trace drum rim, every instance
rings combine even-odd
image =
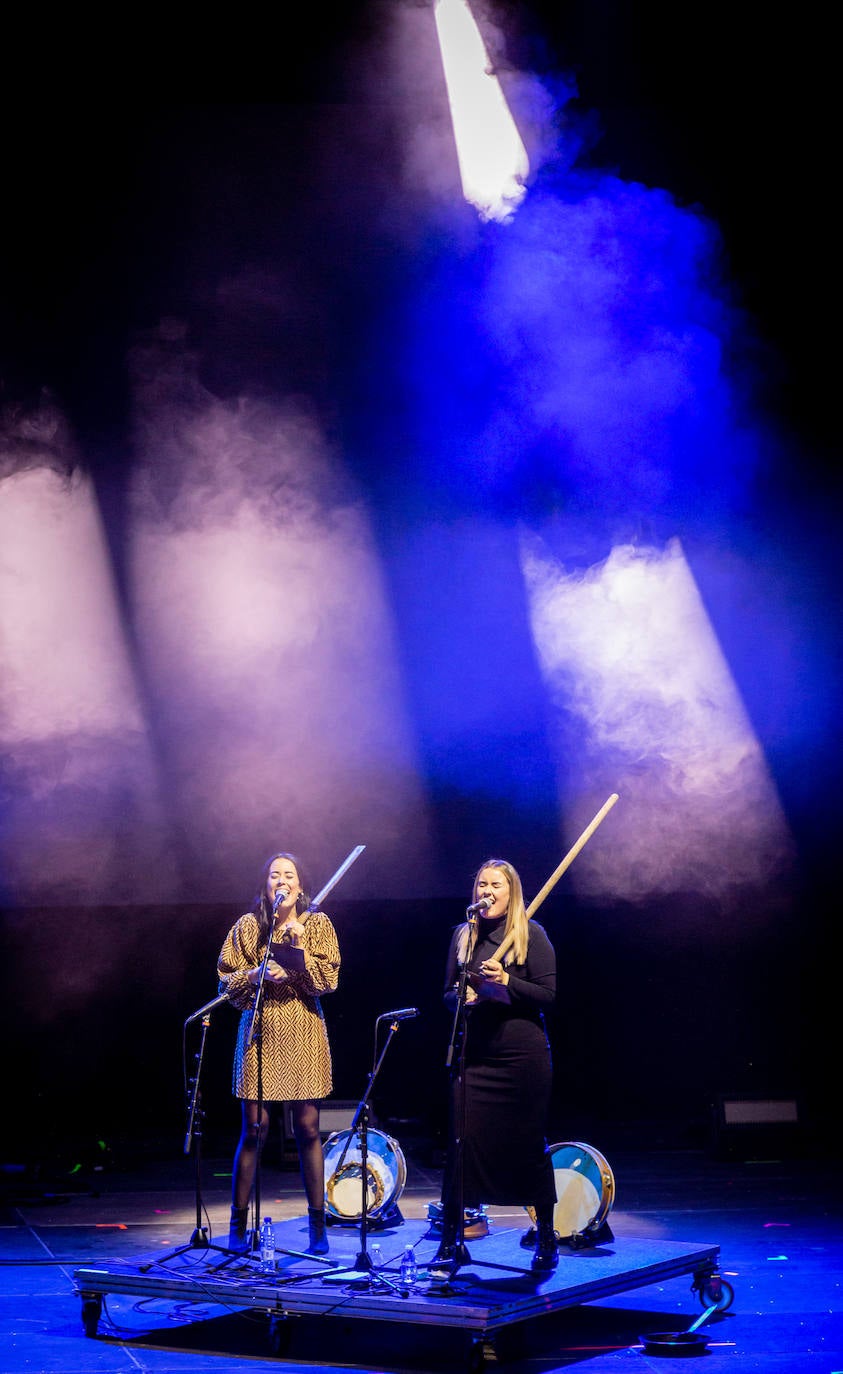
[[[597,1225],[602,1224],[614,1204],[616,1191],[614,1173],[606,1157],[595,1147],[581,1141],[561,1141],[547,1147],[552,1159],[554,1151],[568,1147],[588,1153],[598,1166],[600,1170],[603,1192],[606,1199],[605,1208],[602,1212],[602,1216],[598,1213],[601,1220],[591,1223],[589,1229],[593,1229]]]

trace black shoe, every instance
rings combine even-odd
[[[239,1254],[245,1254],[249,1248],[248,1229],[248,1208],[238,1208],[231,1206],[230,1225],[228,1244],[228,1249]]]
[[[540,1222],[537,1229],[537,1241],[531,1267],[535,1272],[552,1272],[557,1267],[558,1257],[556,1237],[552,1225]]]
[[[328,1254],[329,1244],[326,1229],[325,1210],[321,1209],[308,1207],[308,1217],[309,1237],[307,1252],[316,1255]]]

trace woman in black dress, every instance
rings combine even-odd
[[[526,916],[520,876],[509,862],[494,857],[482,864],[474,881],[473,904],[483,909],[454,930],[447,960],[445,1000],[455,1010],[463,968],[467,965],[462,1033],[465,1041],[457,1050],[451,1085],[452,1124],[443,1187],[443,1230],[435,1261],[445,1263],[455,1258],[460,1201],[464,1209],[492,1205],[524,1205],[535,1209],[536,1239],[532,1268],[551,1271],[558,1263],[553,1218],[556,1196],[552,1161],[547,1151],[546,1128],[552,1080],[551,1054],[542,1011],[556,999],[556,953],[543,927]],[[461,1157],[456,1144],[462,1139]]]

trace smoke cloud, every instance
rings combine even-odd
[[[559,728],[560,743],[576,752],[583,794],[593,797],[617,791],[622,799],[611,816],[611,844],[586,848],[571,871],[575,890],[587,895],[642,900],[679,892],[697,892],[727,905],[784,879],[793,863],[793,845],[766,763],[715,637],[678,539],[662,550],[620,547],[585,573],[566,573],[532,536],[524,536],[523,565],[531,601],[532,622],[548,692],[567,728]]]

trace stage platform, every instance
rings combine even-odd
[[[283,1353],[293,1318],[337,1318],[458,1328],[468,1336],[472,1364],[494,1355],[497,1336],[508,1327],[560,1310],[688,1274],[705,1307],[724,1298],[718,1268],[719,1245],[617,1236],[605,1243],[573,1248],[561,1244],[557,1270],[538,1276],[530,1268],[531,1251],[520,1246],[524,1228],[492,1226],[488,1235],[467,1241],[468,1260],[444,1281],[425,1269],[437,1251],[438,1237],[427,1221],[403,1219],[395,1226],[368,1232],[365,1253],[374,1260],[374,1246],[381,1248],[379,1268],[356,1267],[362,1250],[359,1226],[331,1226],[329,1263],[302,1255],[308,1237],[305,1217],[276,1222],[277,1270],[269,1276],[260,1271],[257,1256],[237,1257],[192,1241],[178,1250],[73,1271],[74,1291],[81,1300],[84,1333],[96,1335],[105,1295],[112,1293],[185,1302],[217,1303],[226,1310],[248,1308],[266,1314],[270,1350]],[[409,1290],[400,1286],[400,1258],[407,1245],[413,1245],[420,1269],[418,1282]]]

